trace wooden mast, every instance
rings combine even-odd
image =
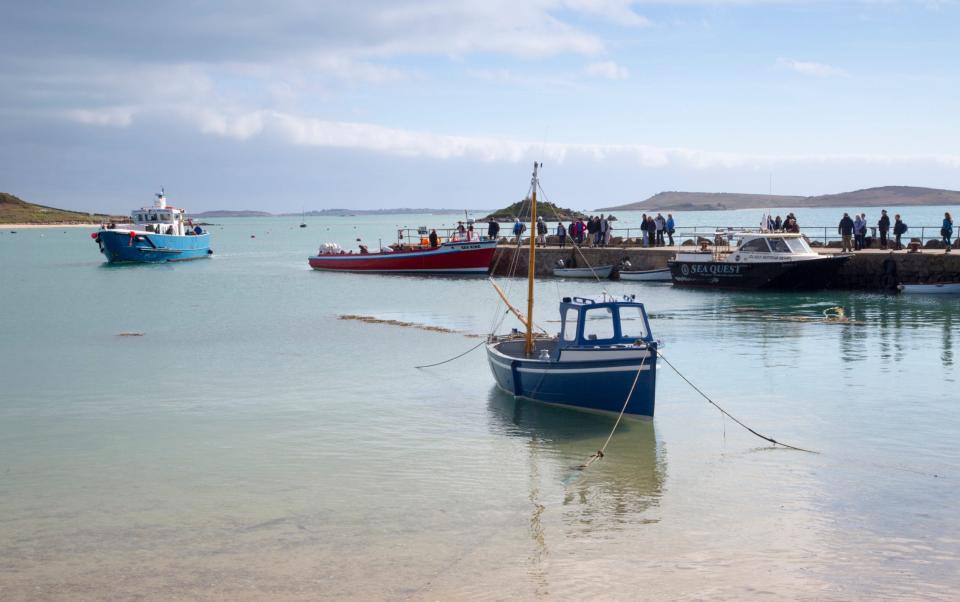
[[[537,207],[538,169],[538,164],[534,161],[534,169],[532,177],[531,191],[531,209],[530,242],[528,269],[528,299],[526,321],[525,355],[528,357],[532,356],[534,350],[532,325],[533,323],[534,289],[535,256]]]

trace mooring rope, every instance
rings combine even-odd
[[[707,401],[719,410],[723,414],[754,435],[775,445],[779,445],[786,448],[808,453],[817,454],[821,453],[816,451],[802,448],[777,441],[771,437],[764,435],[749,427],[727,411],[708,396],[677,369],[668,359],[658,352],[658,356],[682,379],[689,385]]]
[[[462,357],[473,351],[488,342],[484,340],[479,343],[466,351],[458,355],[443,361],[431,364],[425,365],[416,366],[413,368],[419,369],[432,367],[444,364],[453,361]]]
[[[604,457],[606,449],[611,440],[613,435],[621,421],[626,408],[638,382],[640,376],[642,372],[646,359],[655,353],[647,346],[649,353],[643,357],[629,392],[625,399],[624,403],[615,423],[602,447],[594,454],[589,458],[587,462],[577,467],[580,469],[586,469],[595,461]]]

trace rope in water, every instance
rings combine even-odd
[[[613,435],[621,421],[626,408],[637,384],[647,358],[654,354],[651,352],[644,356],[637,371],[634,380],[615,423],[602,447],[594,454],[590,457],[586,463],[582,464],[579,468],[584,469],[588,467],[595,461],[604,457],[606,449],[611,440]]]
[[[466,351],[458,355],[443,361],[431,364],[416,366],[413,368],[418,369],[427,368],[437,366],[453,361],[462,357],[473,351],[488,342],[484,340],[479,343]]]
[[[707,401],[719,410],[723,414],[754,435],[773,444],[798,451],[815,454],[821,453],[780,442],[771,437],[762,434],[751,428],[735,417],[714,401],[695,385],[674,366],[670,363],[668,359],[658,352],[658,356],[682,379],[689,385]]]

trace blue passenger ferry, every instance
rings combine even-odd
[[[535,269],[535,237],[531,236],[528,271],[528,301],[526,314],[510,304],[502,290],[494,282],[494,287],[512,312],[526,327],[525,333],[516,332],[505,336],[491,336],[486,345],[488,362],[498,387],[516,397],[592,410],[621,413],[643,418],[653,418],[655,405],[656,366],[658,343],[653,339],[644,305],[633,296],[613,297],[605,294],[600,298],[566,297],[560,302],[561,330],[558,337],[533,336],[533,280]],[[531,233],[536,226],[536,199],[538,187],[538,166],[535,162],[531,187]]]
[[[107,224],[91,236],[109,262],[161,262],[193,259],[211,256],[210,235],[199,226],[192,226],[185,218],[183,209],[167,205],[166,198],[163,191],[156,194],[154,206],[137,209],[131,213],[131,224]]]

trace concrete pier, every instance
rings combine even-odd
[[[839,272],[834,288],[858,290],[883,290],[898,282],[912,283],[960,282],[960,249],[947,254],[941,249],[927,249],[916,252],[871,249],[852,253],[852,258]],[[550,277],[557,261],[561,259],[567,263],[575,255],[577,267],[586,267],[585,259],[593,266],[619,264],[622,259],[627,258],[635,270],[664,268],[680,247],[664,247],[654,248],[632,247],[580,248],[581,254],[568,245],[563,249],[553,245],[537,249],[535,274]],[[514,275],[523,277],[527,275],[529,246],[523,246],[518,250],[515,245],[500,244],[495,252],[492,273],[498,276],[510,275],[514,254],[518,253]],[[883,264],[889,256],[896,263],[895,276],[891,279],[888,265]],[[837,254],[839,250],[831,248],[817,248],[817,252],[824,254]]]

